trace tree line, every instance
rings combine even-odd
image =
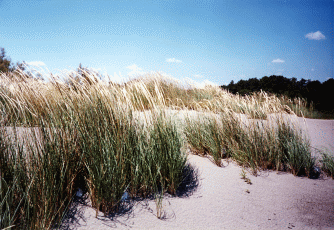
[[[312,104],[316,110],[326,113],[334,114],[334,79],[331,78],[322,83],[317,80],[313,81],[309,79],[309,80],[302,79],[298,81],[295,77],[290,79],[282,76],[271,75],[270,77],[266,76],[262,77],[261,79],[253,78],[246,80],[241,80],[236,83],[232,80],[228,85],[221,86],[221,88],[225,89],[234,94],[247,95],[261,90],[273,94],[278,95],[284,95],[292,99],[300,97],[306,99],[309,106]]]

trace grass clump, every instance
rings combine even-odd
[[[324,171],[330,176],[334,179],[334,156],[329,154],[330,153],[322,152],[322,161],[321,159],[322,166],[322,170]]]
[[[250,179],[248,178],[246,172],[244,168],[242,168],[242,170],[240,174],[242,180],[243,179],[246,183],[251,185],[252,183]]]
[[[176,190],[179,185],[186,159],[181,150],[181,142],[176,128],[167,117],[162,114],[157,115],[151,119],[152,125],[146,129],[142,126],[133,123],[133,116],[130,110],[117,108],[119,109],[106,113],[99,111],[94,112],[94,108],[90,108],[87,112],[94,113],[86,118],[80,117],[83,119],[91,120],[94,116],[96,124],[83,125],[79,125],[82,138],[82,150],[85,157],[85,162],[88,172],[88,182],[93,205],[96,209],[108,214],[116,210],[119,206],[121,197],[125,190],[129,192],[131,196],[146,196],[159,190],[167,191],[174,195]],[[99,129],[93,128],[100,125]]]
[[[16,161],[16,155],[11,156],[8,150],[10,147],[6,135],[4,127],[0,127],[0,172],[0,228],[3,229],[8,227],[10,228],[14,226],[17,217],[18,207],[20,206],[20,202],[17,196],[17,191],[21,188],[17,187],[19,178],[18,177],[15,165]]]
[[[278,163],[282,163],[283,167],[287,164],[290,168],[294,175],[309,175],[315,164],[315,158],[311,156],[311,151],[310,144],[309,140],[302,136],[302,132],[296,127],[286,122],[282,121],[277,121],[278,129],[277,127],[278,144],[281,151],[282,155],[278,155]]]
[[[185,166],[186,162],[186,156],[182,150],[183,142],[177,130],[175,123],[168,117],[162,113],[157,113],[159,114],[154,115],[154,121],[152,129],[150,132],[150,148],[153,152],[149,155],[156,158],[155,163],[160,176],[159,184],[163,186],[168,192],[174,195],[176,194],[176,190],[181,182],[182,175],[182,171]]]
[[[76,176],[76,169],[80,167],[80,160],[72,140],[67,139],[62,133],[55,132],[51,133],[51,129],[41,128],[40,134],[32,130],[29,136],[24,136],[27,140],[39,143],[39,146],[27,143],[21,139],[16,139],[16,144],[11,141],[9,149],[1,153],[1,205],[2,215],[7,218],[6,227],[13,225],[18,229],[38,229],[43,228],[47,229],[61,221],[62,216],[71,200],[72,196],[74,180]],[[14,130],[16,134],[20,130]]]
[[[198,118],[187,122],[186,132],[189,144],[198,153],[203,155],[208,154],[213,157],[215,162],[220,162],[224,155],[231,158],[244,167],[250,167],[255,175],[260,170],[266,169],[289,170],[295,175],[309,175],[315,164],[315,158],[311,157],[310,144],[306,137],[303,137],[301,130],[294,126],[292,121],[288,121],[282,117],[277,117],[266,121],[260,120],[248,120],[239,116],[231,111],[227,111],[219,115],[219,123],[216,117],[208,117],[204,123]]]
[[[211,156],[213,161],[217,166],[221,166],[221,160],[224,156],[225,153],[222,145],[223,139],[222,133],[218,124],[218,121],[211,116],[206,115],[198,116],[194,118],[187,117],[186,122],[185,133],[189,144],[193,152],[202,156]]]
[[[128,159],[134,151],[133,148],[135,141],[134,131],[127,117],[128,114],[122,114],[121,111],[115,111],[105,108],[104,104],[97,101],[97,104],[93,103],[84,110],[80,111],[78,127],[80,138],[80,144],[82,153],[85,157],[85,165],[88,172],[87,180],[93,205],[97,211],[101,210],[106,214],[113,210],[120,199],[128,183],[126,172]]]

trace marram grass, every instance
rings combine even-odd
[[[328,152],[328,150],[324,151],[321,151],[322,159],[322,169],[330,176],[334,179],[334,156]]]
[[[80,73],[66,73],[61,77],[53,77],[49,82],[30,78],[23,72],[12,74],[1,74],[0,81],[0,228],[23,229],[49,229],[59,226],[78,188],[85,188],[94,208],[101,211],[106,215],[116,211],[121,207],[121,198],[125,191],[132,197],[146,197],[152,195],[159,197],[157,205],[161,204],[161,195],[165,192],[175,195],[186,170],[186,146],[190,146],[194,153],[209,156],[216,165],[221,166],[221,158],[231,158],[243,166],[252,168],[254,173],[263,169],[290,170],[294,175],[308,174],[315,161],[310,154],[310,146],[301,133],[293,124],[279,117],[273,121],[267,118],[272,113],[298,113],[303,103],[294,104],[262,92],[244,97],[231,94],[217,87],[210,86],[200,89],[190,86],[186,87],[174,80],[157,74],[139,78],[123,84],[101,81],[96,74],[84,72]],[[194,118],[186,117],[184,128],[180,128],[166,111],[167,108],[177,110],[196,110],[206,115]],[[324,156],[323,164],[327,171],[332,172],[333,159]],[[248,118],[248,123],[239,118],[242,113]],[[157,215],[160,219],[162,215],[160,208]]]
[[[315,164],[315,158],[311,157],[310,145],[306,137],[303,137],[301,130],[289,120],[282,116],[278,116],[270,120],[263,120],[247,121],[231,111],[229,111],[216,115],[209,114],[203,120],[199,117],[191,120],[187,119],[186,134],[190,146],[194,149],[194,152],[202,155],[206,154],[211,155],[218,166],[221,165],[221,160],[225,157],[230,157],[242,166],[250,167],[255,175],[259,170],[268,169],[272,169],[279,170],[288,169],[295,175],[308,175]]]

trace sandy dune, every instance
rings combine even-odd
[[[316,148],[320,148],[324,147],[329,149],[333,154],[334,150],[334,120],[325,120],[309,119],[305,119],[306,121],[307,133],[309,134],[311,142],[311,145]],[[297,118],[301,121],[304,120],[301,118]]]

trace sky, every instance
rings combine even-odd
[[[334,21],[334,0],[190,0],[186,1],[180,0],[133,0],[86,0],[0,0],[0,47],[5,48],[7,54],[15,63],[24,61],[31,66],[46,69],[53,73],[63,70],[75,70],[80,63],[84,66],[108,75],[114,81],[121,81],[146,73],[159,72],[183,81],[192,81],[202,84],[208,83],[220,85],[247,79],[273,75],[282,75],[288,78],[319,80],[321,83],[333,77],[334,49],[333,45],[334,41],[333,25]]]

